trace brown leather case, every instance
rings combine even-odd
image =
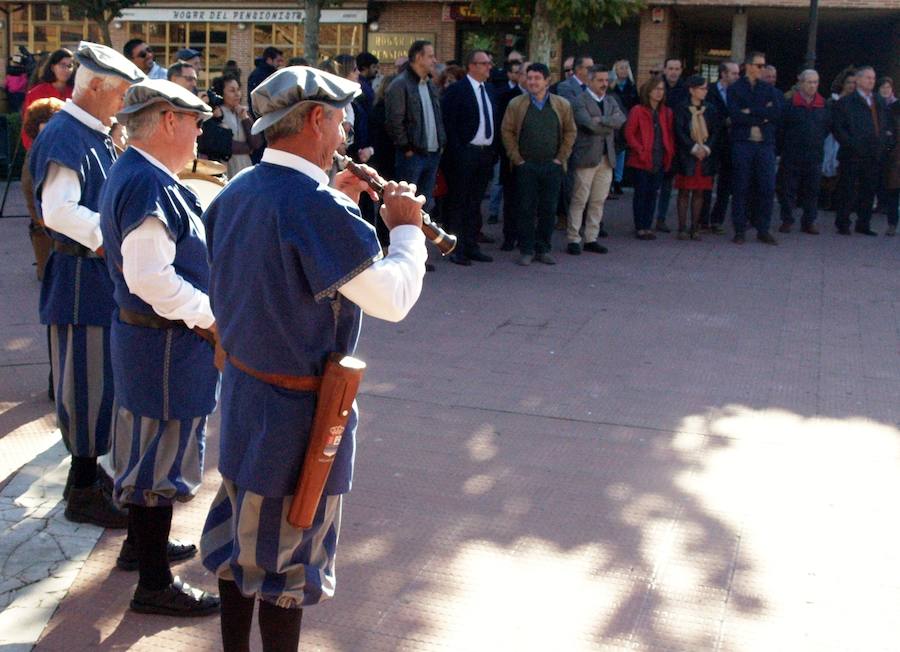
[[[318,393],[317,404],[303,465],[287,519],[290,524],[296,528],[307,529],[311,527],[327,480],[365,370],[365,363],[354,357],[333,352],[327,360]]]

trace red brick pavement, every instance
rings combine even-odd
[[[445,264],[428,277],[421,304],[398,326],[366,319],[360,353],[371,365],[363,390],[357,476],[345,504],[335,601],[307,612],[300,649],[336,651],[452,650],[891,650],[900,595],[895,497],[900,493],[900,440],[895,399],[899,394],[900,246],[889,238],[784,237],[780,247],[732,246],[723,237],[685,243],[666,238],[647,244],[628,238],[628,201],[609,206],[609,256],[560,257],[559,266],[519,268],[500,251],[494,264],[463,268]],[[121,535],[104,536],[47,628],[37,649],[217,649],[216,618],[185,622],[126,612],[135,577],[112,570]],[[176,510],[175,535],[197,540],[214,487],[214,470],[197,500]],[[211,589],[214,582],[194,560],[177,568],[190,581]],[[209,469],[215,464],[215,427],[211,427]]]

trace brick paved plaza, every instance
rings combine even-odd
[[[514,255],[485,248],[497,261],[463,268],[439,261],[410,317],[398,326],[367,318],[359,352],[370,366],[359,402],[362,416],[354,488],[345,503],[334,601],[306,612],[300,649],[342,652],[443,651],[715,650],[746,651],[897,650],[897,614],[900,610],[900,406],[900,239],[833,236],[830,213],[822,217],[823,236],[781,236],[781,246],[733,245],[723,236],[682,243],[669,236],[645,244],[630,237],[630,200],[609,203],[610,255],[567,256],[557,241],[558,266],[517,267]],[[123,535],[67,525],[58,506],[65,469],[46,388],[45,334],[37,322],[37,293],[24,219],[1,219],[0,224],[0,519],[0,650],[57,650],[215,650],[218,644],[218,618],[184,622],[127,612],[136,577],[112,568]],[[210,429],[206,486],[194,503],[176,508],[175,536],[197,540],[217,482],[217,418]],[[216,582],[195,560],[176,568],[189,581],[210,589]]]

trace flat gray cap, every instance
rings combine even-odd
[[[251,100],[254,112],[258,117],[252,128],[252,133],[257,134],[276,123],[296,105],[305,101],[313,101],[342,109],[351,103],[353,99],[361,94],[361,89],[359,84],[324,71],[305,66],[292,66],[281,69],[274,73],[252,91]]]
[[[85,41],[81,41],[75,54],[77,62],[95,73],[107,75],[114,75],[131,82],[140,81],[147,76],[128,59],[118,52],[104,45]]]
[[[180,112],[194,113],[207,119],[212,116],[212,109],[195,95],[181,86],[171,81],[158,79],[145,79],[129,87],[125,95],[123,108],[116,116],[118,121],[127,124],[128,117],[151,105],[158,104],[165,104],[164,110],[169,107]]]

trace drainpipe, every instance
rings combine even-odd
[[[818,0],[810,0],[809,19],[807,49],[805,61],[805,67],[808,69],[814,69],[816,61],[816,47],[818,20]]]

